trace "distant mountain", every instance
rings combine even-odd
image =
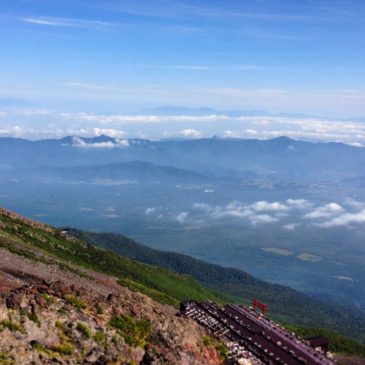
[[[19,139],[0,139],[0,166],[5,166],[10,169],[37,167],[55,167],[103,165],[135,161],[141,161],[193,171],[205,175],[220,177],[236,175],[243,171],[249,171],[255,174],[287,179],[322,180],[339,181],[343,179],[365,174],[365,149],[351,146],[340,143],[314,143],[298,141],[285,137],[281,137],[270,140],[261,140],[219,139],[215,138],[177,141],[151,141],[138,139],[122,140],[104,136],[93,138],[66,137],[60,140],[44,140],[31,142]]]
[[[69,229],[70,234],[93,245],[110,250],[122,256],[149,264],[158,266],[191,276],[203,285],[221,293],[236,302],[248,302],[254,297],[258,298],[269,305],[270,311],[274,317],[282,321],[307,326],[325,327],[343,334],[357,338],[365,341],[365,313],[354,308],[347,308],[315,299],[284,286],[268,283],[253,277],[242,270],[227,268],[204,262],[182,254],[155,250],[134,241],[122,235],[110,233],[94,233],[73,229]]]
[[[168,166],[162,166],[143,161],[130,161],[132,162],[117,163],[104,165],[86,166],[60,167],[40,167],[32,169],[26,169],[18,170],[16,174],[12,173],[12,176],[20,177],[29,180],[39,180],[72,182],[79,181],[83,181],[90,182],[100,180],[115,182],[127,182],[175,184],[199,184],[209,182],[209,178],[201,174],[191,171]]]

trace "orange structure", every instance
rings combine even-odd
[[[262,311],[262,315],[265,316],[266,316],[266,314],[268,307],[267,305],[261,302],[254,298],[252,301],[252,306],[255,311],[258,309],[260,309]]]

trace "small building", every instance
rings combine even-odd
[[[307,342],[308,340],[310,344],[313,348],[320,348],[325,352],[327,352],[329,348],[329,341],[326,337],[322,336],[314,336],[312,337],[306,338]]]

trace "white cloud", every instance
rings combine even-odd
[[[334,278],[345,281],[349,281],[353,282],[354,281],[351,277],[345,276],[333,276]]]
[[[318,227],[327,228],[339,226],[347,226],[365,223],[365,204],[356,202],[350,199],[346,199],[343,204],[352,211],[350,212],[334,201],[321,206],[314,207],[313,203],[305,199],[287,199],[285,204],[282,202],[276,202],[260,201],[250,204],[238,201],[233,201],[224,205],[212,205],[204,203],[196,203],[192,206],[195,210],[200,211],[209,218],[214,219],[232,218],[237,219],[241,219],[253,225],[274,223],[284,220],[282,228],[289,231],[295,230],[301,224],[297,222],[286,223],[284,219],[288,216],[290,212],[295,212],[295,210],[305,210],[308,212],[302,216],[310,225],[314,225]]]
[[[113,218],[113,219],[121,217],[119,215],[114,213],[109,213],[111,214],[104,214],[101,216],[108,218]]]
[[[283,212],[287,209],[285,206],[277,202],[271,203],[264,201],[260,201],[250,205],[237,201],[232,202],[222,206],[214,206],[204,203],[197,203],[193,205],[193,209],[199,210],[203,212],[213,219],[221,219],[227,217],[242,219],[246,220],[250,223],[255,225],[258,224],[271,223],[279,221]],[[264,213],[268,211],[272,212],[275,215],[271,215]]]
[[[26,116],[48,116],[52,114],[51,111],[50,111],[46,109],[27,109],[23,110],[15,111],[15,114]]]
[[[79,112],[64,112],[40,109],[23,109],[8,111],[6,116],[10,121],[10,126],[16,124],[23,127],[24,131],[22,136],[33,138],[61,137],[71,134],[72,130],[84,130],[83,135],[93,135],[94,128],[114,130],[118,130],[117,126],[125,126],[122,130],[132,130],[133,135],[137,136],[140,131],[133,126],[139,125],[144,130],[147,138],[157,138],[166,130],[166,136],[182,136],[192,138],[215,134],[231,138],[248,138],[269,139],[284,135],[296,139],[318,141],[339,141],[357,147],[365,146],[365,124],[353,121],[308,117],[271,116],[255,115],[232,115],[222,112],[208,112],[204,115],[193,115],[188,113],[181,115],[133,114],[106,114]],[[115,98],[131,97],[135,95],[140,95],[141,91],[125,89],[116,86],[100,85],[91,83],[75,82],[65,84],[77,94],[85,90],[87,96],[91,95]],[[154,89],[154,91],[146,88],[142,93],[164,95],[164,91]],[[273,90],[260,90],[257,95],[273,95]],[[199,90],[191,90],[191,94],[198,98],[204,91]],[[157,126],[147,131],[144,127],[148,124]],[[44,123],[40,124],[40,119],[43,119]],[[176,129],[175,124],[182,130]],[[65,126],[60,128],[60,124]]]
[[[203,203],[195,203],[193,206],[194,210],[195,209],[206,211],[210,211],[211,210],[211,206],[209,204]]]
[[[1,128],[0,126],[0,135],[5,136],[19,137],[23,137],[25,133],[25,129],[21,126],[17,125],[13,126],[9,126]]]
[[[127,140],[117,139],[113,141],[98,142],[92,143],[88,143],[86,142],[82,139],[78,137],[73,137],[73,141],[72,146],[82,148],[124,148],[129,147],[129,141]]]
[[[365,203],[363,202],[358,201],[351,198],[346,198],[344,202],[346,205],[356,210],[360,210],[365,209]]]
[[[151,215],[155,213],[156,209],[157,208],[151,207],[149,207],[145,209],[145,215]]]
[[[67,82],[63,85],[77,88],[89,90],[102,91],[120,92],[124,90],[123,89],[110,86],[94,84],[89,83],[75,82]]]
[[[361,211],[354,213],[345,213],[333,218],[331,220],[321,223],[316,224],[321,227],[328,228],[338,226],[345,226],[354,224],[365,223],[365,209]]]
[[[182,212],[176,216],[175,219],[181,224],[183,224],[187,218],[188,217],[188,213],[186,212]]]
[[[202,133],[200,131],[193,129],[185,129],[177,133],[177,135],[182,136],[188,138],[198,138],[202,136]]]
[[[224,130],[223,135],[224,137],[229,138],[241,138],[242,136],[242,134],[240,132],[231,130]]]
[[[249,207],[256,211],[286,211],[289,209],[286,206],[278,202],[274,202],[270,203],[266,201],[258,201]]]
[[[294,199],[288,198],[286,202],[291,206],[298,209],[304,209],[308,208],[312,206],[312,203],[305,199]]]
[[[254,129],[246,129],[245,132],[246,134],[255,136],[258,135],[258,131]]]
[[[364,143],[356,142],[351,142],[347,143],[347,144],[354,147],[363,148],[365,147],[365,144]]]
[[[296,229],[299,225],[298,223],[289,223],[291,224],[287,224],[283,225],[283,228],[287,230],[290,230],[291,231]]]
[[[114,138],[120,138],[124,136],[125,135],[124,131],[108,128],[94,128],[93,131],[95,136],[99,136],[104,135]]]
[[[28,17],[26,18],[22,18],[21,20],[27,23],[44,26],[63,27],[81,27],[110,26],[114,24],[110,23],[96,20],[88,20],[71,18],[51,17]]]
[[[64,112],[57,115],[66,120],[71,120],[93,122],[104,124],[117,124],[162,123],[168,123],[175,122],[179,123],[196,122],[210,122],[221,121],[230,119],[229,116],[212,114],[208,115],[161,115],[141,114],[137,115],[119,114],[97,114],[81,112],[77,113],[72,113]]]
[[[277,222],[279,218],[271,216],[267,214],[260,214],[258,215],[254,215],[250,217],[250,219],[251,223],[257,225],[255,224],[266,223],[270,223]]]
[[[116,209],[112,207],[109,207],[105,209],[104,210],[105,213],[101,216],[108,218],[112,218],[114,219],[119,217],[121,216],[117,214],[117,210]]]
[[[113,213],[117,211],[116,209],[112,207],[109,207],[104,210],[104,211],[108,213]]]
[[[329,218],[340,213],[344,211],[343,207],[336,203],[333,202],[317,208],[315,209],[311,212],[304,215],[305,220],[306,219],[324,219]]]
[[[85,207],[80,207],[80,211],[85,212],[92,212],[97,210],[95,208]]]

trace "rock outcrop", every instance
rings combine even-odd
[[[216,348],[204,345],[204,332],[195,323],[176,317],[174,308],[156,303],[148,297],[121,287],[119,291],[104,295],[73,285],[67,285],[61,281],[53,282],[32,280],[33,282],[2,293],[0,297],[0,364],[137,364],[218,364],[222,363]]]

